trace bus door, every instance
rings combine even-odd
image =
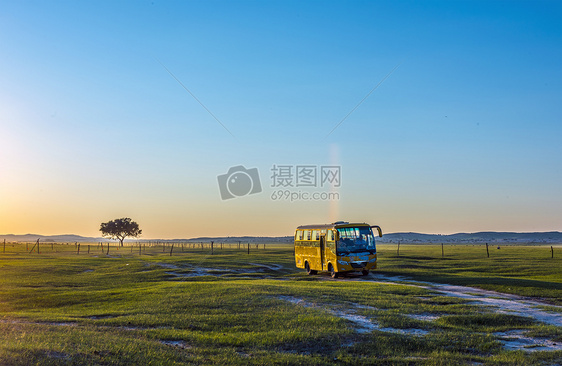
[[[326,270],[325,261],[325,235],[321,235],[320,238],[320,254],[321,268],[322,270]]]

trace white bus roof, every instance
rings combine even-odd
[[[372,226],[366,223],[352,223],[340,221],[337,222],[329,224],[305,225],[304,225],[297,227],[297,230],[316,229],[329,229],[345,227],[351,227],[368,226]]]

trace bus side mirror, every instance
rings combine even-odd
[[[371,228],[376,228],[378,232],[380,238],[381,236],[382,238],[382,231],[380,227],[378,226],[371,226]]]

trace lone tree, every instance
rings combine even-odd
[[[120,218],[101,224],[100,229],[103,237],[108,237],[112,239],[116,239],[120,241],[120,246],[123,246],[123,242],[126,237],[137,237],[141,235],[142,231],[139,227],[138,223],[134,222],[131,218]]]

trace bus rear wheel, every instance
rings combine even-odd
[[[332,278],[336,278],[339,277],[339,273],[335,271],[334,266],[333,268],[332,264],[329,264],[328,271],[329,269]]]
[[[317,274],[317,271],[313,270],[311,270],[308,262],[305,262],[305,269],[308,275],[313,275]]]

